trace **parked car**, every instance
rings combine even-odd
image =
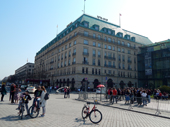
[[[37,89],[33,86],[28,86],[30,87],[27,87],[26,91],[27,89],[29,93],[34,93],[36,90]]]
[[[64,87],[61,87],[57,89],[56,92],[56,93],[60,93],[64,92]]]
[[[20,88],[25,90],[27,87],[27,85],[21,85],[21,87]]]

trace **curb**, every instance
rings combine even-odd
[[[119,109],[133,112],[140,113],[153,116],[163,118],[170,119],[170,117],[162,116],[157,115],[149,113],[138,111],[126,109],[118,107],[106,105],[98,103],[97,104],[108,107],[115,108]],[[75,99],[76,101],[89,102],[91,101],[79,100],[80,99]]]

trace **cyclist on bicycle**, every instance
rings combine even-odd
[[[34,93],[34,97],[35,97],[33,101],[33,105],[34,107],[36,101],[37,103],[37,108],[40,109],[39,102],[40,104],[40,100],[39,100],[41,97],[41,92],[42,94],[41,88],[42,87],[38,86],[36,91]],[[33,108],[31,112],[32,114],[33,110]]]
[[[20,110],[21,104],[22,103],[23,103],[24,101],[25,105],[27,111],[27,115],[24,116],[29,116],[29,112],[28,107],[29,100],[33,99],[30,97],[32,96],[30,96],[28,91],[26,90],[25,92],[20,95],[20,100],[21,100],[18,105],[18,108],[15,110]]]

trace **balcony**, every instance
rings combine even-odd
[[[76,62],[72,62],[72,65],[76,64]]]
[[[51,70],[53,70],[53,68],[48,69]]]
[[[132,63],[132,61],[131,60],[127,60],[128,63]]]
[[[89,53],[85,52],[83,52],[83,55],[89,56]]]
[[[72,56],[76,55],[76,52],[75,52],[71,54],[73,55]]]
[[[54,63],[54,61],[51,61],[50,64]]]
[[[86,61],[83,61],[82,64],[88,64],[86,65],[90,64]]]

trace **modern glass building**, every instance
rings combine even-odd
[[[152,44],[145,46],[140,47],[141,52],[137,55],[138,63],[138,83],[140,87],[151,88],[156,88],[162,85],[165,85],[170,86],[170,39],[163,41]]]

